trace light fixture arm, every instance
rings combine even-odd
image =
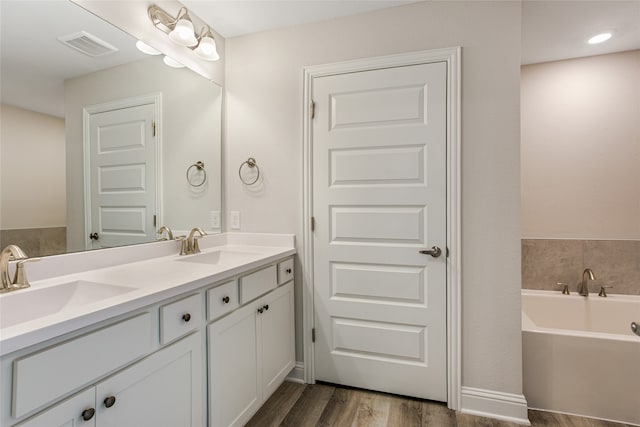
[[[188,14],[188,10],[184,6],[179,10],[178,14],[175,18],[167,12],[161,8],[155,5],[149,6],[148,13],[149,17],[152,21],[155,27],[164,32],[168,34],[174,29],[178,21],[183,18],[191,19]]]

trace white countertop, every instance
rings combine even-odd
[[[38,280],[31,280],[31,288],[0,295],[0,306],[11,303],[12,295],[22,294],[21,301],[27,301],[27,294],[44,288],[77,281],[93,282],[102,284],[131,287],[131,291],[77,306],[66,306],[56,313],[6,327],[0,324],[0,356],[22,349],[35,344],[170,298],[226,279],[295,253],[293,235],[224,233],[220,235],[208,236],[200,240],[202,254],[225,251],[242,255],[236,259],[225,259],[216,264],[201,262],[189,262],[188,260],[199,255],[178,256],[176,242],[167,242],[124,248],[119,253],[117,249],[59,256],[37,272]],[[102,266],[85,270],[77,266],[71,269],[64,262],[71,263],[82,261],[84,265],[91,267]],[[138,261],[126,263],[122,256],[129,257],[135,249]],[[65,272],[69,274],[47,275],[47,269],[52,274]],[[173,250],[175,254],[166,256],[167,250]],[[30,310],[27,303],[25,309]]]

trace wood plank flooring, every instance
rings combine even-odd
[[[427,426],[442,427],[515,427],[520,425],[507,422],[458,413],[449,409],[442,403],[326,384],[306,385],[285,381],[248,423],[246,427],[271,427],[280,426],[303,427],[321,426],[332,427],[421,427]],[[529,410],[529,418],[533,427],[627,427],[627,425],[568,415]]]

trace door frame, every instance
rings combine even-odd
[[[303,319],[304,379],[306,383],[315,383],[314,343],[312,341],[312,330],[315,316],[314,295],[313,233],[311,229],[311,218],[313,210],[312,177],[313,167],[312,146],[313,142],[312,107],[313,80],[318,77],[386,68],[441,62],[447,62],[447,118],[446,129],[447,147],[446,204],[447,214],[446,232],[448,255],[446,261],[446,276],[447,296],[446,300],[447,346],[447,402],[449,409],[460,410],[461,380],[461,223],[461,123],[460,119],[461,97],[461,47],[453,47],[441,49],[430,50],[353,60],[307,67],[303,68],[303,254],[303,281],[302,285]]]
[[[156,126],[155,133],[155,141],[156,183],[155,198],[156,224],[162,224],[162,196],[163,192],[162,167],[162,93],[158,92],[145,95],[120,99],[119,100],[83,107],[83,157],[84,197],[83,203],[84,207],[84,226],[85,232],[84,237],[86,249],[92,249],[92,244],[89,235],[92,231],[90,226],[91,222],[91,184],[90,153],[90,123],[91,115],[115,110],[151,104],[154,105],[155,122]]]

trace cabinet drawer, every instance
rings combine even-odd
[[[286,260],[279,263],[278,266],[278,285],[281,285],[285,283],[294,278],[294,265],[293,258],[291,258]]]
[[[14,361],[14,381],[12,415],[16,418],[20,417],[140,357],[150,352],[152,347],[152,322],[150,313],[145,313],[115,324]]]
[[[165,344],[174,340],[198,328],[202,322],[202,301],[200,293],[191,296],[175,302],[165,305],[160,308],[160,338],[161,344]]]
[[[238,307],[239,305],[237,282],[234,280],[216,287],[207,291],[208,320],[213,320],[226,314]]]
[[[277,287],[277,275],[276,266],[273,265],[243,277],[239,278],[240,302],[243,304],[260,296]]]

